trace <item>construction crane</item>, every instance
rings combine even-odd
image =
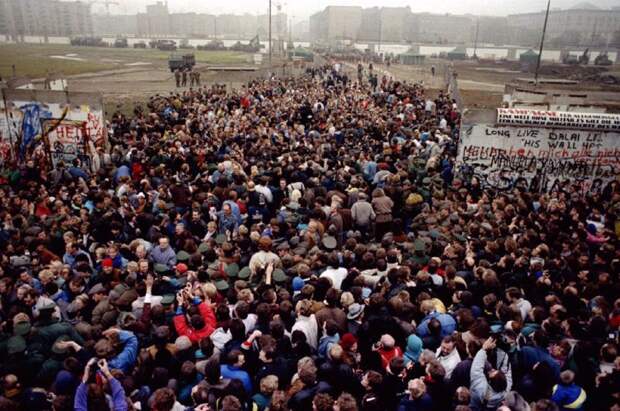
[[[109,16],[110,14],[110,5],[120,5],[120,3],[116,1],[106,0],[91,0],[88,2],[91,6],[94,4],[100,4],[105,6],[107,15]]]

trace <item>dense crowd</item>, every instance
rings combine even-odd
[[[485,187],[475,176],[454,167],[459,134],[459,108],[444,92],[430,99],[422,86],[379,76],[371,87],[360,75],[361,83],[339,65],[309,68],[303,76],[252,82],[233,92],[206,86],[154,97],[128,117],[116,112],[109,126],[109,151],[100,149],[89,159],[78,159],[49,169],[43,150],[29,150],[24,166],[5,170],[0,180],[0,318],[2,325],[0,340],[0,410],[296,411],[593,410],[619,409],[620,363],[617,344],[620,319],[618,238],[614,226],[620,216],[620,189],[615,181],[599,193],[585,195],[569,181],[550,193],[529,192],[519,186],[500,192]]]

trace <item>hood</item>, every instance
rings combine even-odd
[[[423,345],[422,341],[417,335],[413,334],[408,337],[406,350],[404,354],[405,359],[407,363],[412,361],[417,362],[422,351]]]

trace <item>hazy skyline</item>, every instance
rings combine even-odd
[[[397,7],[410,6],[413,12],[492,15],[504,15],[518,13],[537,12],[545,9],[548,0],[521,0],[517,1],[495,0],[436,0],[432,2],[425,2],[406,0],[293,0],[272,1],[273,12],[275,13],[277,3],[281,4],[283,11],[294,17],[296,21],[307,19],[312,14],[330,5],[339,6],[352,6],[372,7],[376,6]],[[194,12],[216,14],[232,13],[237,14],[247,13],[256,14],[266,14],[268,9],[268,0],[168,0],[168,5],[171,12]],[[110,5],[111,14],[133,14],[137,12],[143,12],[147,4],[153,4],[157,0],[117,0],[120,5]],[[620,7],[620,0],[594,0],[589,2],[577,0],[551,0],[552,8],[570,8],[582,3],[589,3],[600,8]],[[97,12],[104,12],[105,8],[100,4],[95,4],[93,10]]]

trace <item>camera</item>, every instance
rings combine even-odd
[[[510,340],[506,335],[504,332],[497,332],[491,334],[491,337],[495,340],[496,344],[496,348],[498,348],[502,350],[507,353],[511,350],[512,344]]]

